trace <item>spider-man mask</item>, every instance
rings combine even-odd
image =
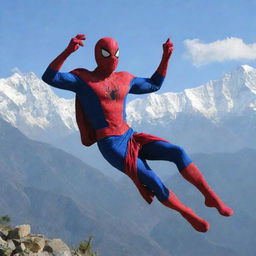
[[[114,39],[107,37],[100,39],[95,46],[95,58],[98,66],[97,69],[101,74],[105,76],[109,76],[116,68],[118,64],[119,50],[117,42]]]

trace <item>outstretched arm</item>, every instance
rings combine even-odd
[[[75,51],[81,46],[85,46],[84,45],[82,40],[85,40],[85,35],[79,33],[76,37],[72,38],[67,48],[57,57],[52,61],[44,73],[42,77],[42,80],[48,84],[55,87],[62,89],[69,90],[76,92],[78,88],[78,86],[80,82],[79,78],[75,75],[70,73],[65,73],[59,72],[60,69],[65,61],[69,56],[71,54]]]
[[[153,75],[149,78],[144,78],[136,77],[132,80],[131,85],[131,87],[129,93],[136,94],[141,94],[148,93],[156,91],[160,89],[165,77],[167,72],[168,64],[171,54],[172,54],[174,45],[173,44],[170,40],[169,37],[166,42],[163,45],[163,53],[161,61],[157,69]]]

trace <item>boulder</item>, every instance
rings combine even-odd
[[[15,248],[15,253],[22,253],[26,248],[24,243],[21,243],[20,245]]]
[[[6,247],[7,246],[7,242],[3,239],[0,237],[0,248]]]
[[[17,247],[15,246],[14,242],[10,239],[6,241],[8,245],[9,248],[13,250]]]
[[[0,255],[6,255],[6,251],[8,250],[8,243],[0,237]]]
[[[12,251],[14,251],[10,248],[7,247],[3,249],[0,249],[0,255],[3,256],[11,256],[12,255]]]
[[[71,252],[68,246],[60,239],[53,239],[49,240],[45,240],[46,244],[43,250],[53,254],[55,256],[71,256]]]
[[[0,237],[4,239],[5,241],[7,237],[9,232],[11,229],[10,227],[0,227]]]
[[[27,236],[32,237],[40,237],[45,239],[45,236],[42,234],[30,234]]]
[[[22,225],[17,226],[13,229],[9,231],[8,235],[8,239],[19,239],[24,237],[30,234],[31,230],[30,225],[26,224]]]
[[[20,245],[22,241],[19,239],[9,239],[7,240],[12,240],[15,246],[16,247]]]
[[[35,237],[30,236],[32,237],[27,237],[27,239],[22,242],[25,244],[26,248],[35,253],[41,252],[45,246],[45,242],[44,238],[40,237],[37,237],[33,236]]]

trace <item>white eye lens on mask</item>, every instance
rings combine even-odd
[[[105,58],[110,56],[111,55],[107,50],[103,49],[101,49],[102,56],[105,57]]]
[[[115,54],[115,55],[118,59],[119,55],[119,49],[118,49]]]

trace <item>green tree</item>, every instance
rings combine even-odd
[[[11,223],[11,218],[7,215],[3,216],[0,216],[0,227],[9,227]]]

